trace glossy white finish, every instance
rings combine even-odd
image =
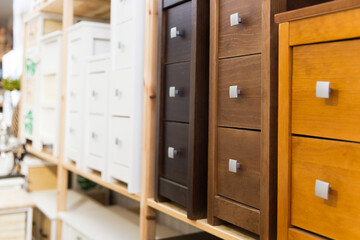
[[[240,18],[238,13],[233,13],[235,14],[231,14],[230,17],[230,26],[234,26],[237,25],[243,21],[242,18]]]
[[[237,86],[230,86],[229,89],[229,98],[238,98],[238,95],[240,95],[241,91],[239,90]]]
[[[241,166],[240,163],[237,162],[237,160],[231,159],[229,159],[229,172],[237,173],[237,171],[240,167]]]
[[[315,195],[326,200],[328,200],[329,196],[330,188],[330,184],[326,182],[316,179],[315,186]]]
[[[317,81],[316,84],[316,97],[319,98],[329,98],[330,96],[331,90],[330,86],[330,82],[328,81]]]
[[[179,90],[177,90],[175,86],[170,86],[169,89],[169,97],[177,97],[175,96],[179,94]]]

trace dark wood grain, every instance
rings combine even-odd
[[[189,122],[189,106],[190,84],[190,62],[186,62],[184,63],[168,64],[165,66],[164,99],[164,119],[166,120],[184,122]],[[179,89],[179,94],[174,97],[169,97],[169,88],[174,85],[178,91]]]
[[[223,126],[243,128],[260,129],[261,113],[261,55],[255,55],[253,56],[240,57],[222,60],[219,61],[218,93],[218,113],[217,117],[219,126]],[[229,86],[237,86],[241,92],[238,98],[229,98]]]
[[[163,8],[169,8],[188,1],[190,0],[163,0],[164,4],[163,2]]]
[[[165,11],[166,19],[166,24],[164,29],[165,33],[165,63],[171,63],[185,61],[189,61],[191,55],[192,33],[192,1],[184,3],[168,9]],[[175,38],[170,38],[170,29],[174,27],[178,27],[176,28],[183,32],[182,35]]]
[[[222,196],[259,209],[260,205],[260,132],[256,131],[237,130],[225,128],[218,128],[218,147],[217,151],[218,155],[217,162],[217,193]],[[241,165],[237,173],[229,172],[229,159],[237,160]]]
[[[217,196],[214,202],[214,211],[217,216],[222,219],[228,222],[242,227],[242,228],[254,233],[259,234],[260,224],[259,225],[260,219],[260,211],[239,203]]]
[[[219,54],[219,58],[238,56],[257,53],[261,53],[261,0],[220,0],[219,13],[219,43],[218,48]],[[230,15],[238,12],[239,17],[243,18],[243,22],[238,25],[230,26]]]
[[[161,176],[163,177],[181,184],[185,186],[189,183],[187,181],[188,155],[188,140],[189,128],[188,124],[181,123],[165,122],[164,125],[164,133],[163,156],[163,161],[161,167]],[[172,158],[168,158],[168,147],[173,147],[179,152]]]
[[[184,207],[188,206],[187,205],[188,193],[188,188],[182,185],[163,178],[159,178],[159,191],[163,197],[164,197]]]
[[[306,7],[331,1],[332,0],[287,0],[287,11],[293,10]]]

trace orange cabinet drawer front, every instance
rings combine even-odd
[[[329,238],[338,239],[360,239],[360,148],[360,144],[345,142],[299,137],[292,137],[292,143],[293,151],[292,155],[291,188],[291,225],[307,230]],[[327,191],[327,183],[328,183],[331,190]]]
[[[293,52],[293,69],[292,92],[292,132],[298,134],[356,141],[360,141],[360,44],[360,40],[345,41],[317,44],[294,47]]]

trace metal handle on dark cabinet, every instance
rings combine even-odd
[[[172,147],[168,147],[168,157],[173,159],[175,156],[176,155],[178,154],[178,150],[176,150],[176,149]]]
[[[233,13],[235,14],[231,14],[230,17],[230,26],[233,26],[238,25],[238,24],[243,22],[243,19],[239,17],[239,14],[237,13]]]
[[[326,182],[316,179],[315,184],[315,195],[326,200],[328,200],[329,196],[330,188],[330,184],[327,182]]]
[[[240,169],[241,165],[241,164],[236,161],[238,160],[230,159],[229,160],[229,172],[237,173],[237,170]]]
[[[169,97],[174,97],[180,93],[179,90],[177,90],[175,86],[171,86],[170,88],[169,86]]]
[[[183,36],[183,34],[184,32],[180,30],[177,29],[177,27],[174,27],[170,29],[170,38],[175,38],[179,36]]]
[[[330,86],[330,82],[328,81],[317,81],[316,84],[316,97],[319,98],[329,98],[330,96],[331,90]]]
[[[229,89],[229,97],[232,98],[238,98],[238,95],[240,95],[241,91],[239,90],[237,86],[230,86]]]

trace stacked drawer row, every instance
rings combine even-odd
[[[194,219],[206,216],[206,184],[207,162],[207,144],[208,72],[208,1],[195,0],[191,1],[174,1],[166,0],[160,1],[159,12],[161,26],[159,36],[159,70],[157,94],[159,98],[157,102],[157,131],[158,135],[156,153],[156,200],[161,201],[170,200],[185,207],[189,218]]]
[[[285,217],[279,221],[278,230],[280,239],[360,239],[360,231],[358,227],[360,223],[360,214],[358,201],[360,200],[360,166],[359,162],[360,152],[360,116],[358,96],[360,89],[360,73],[358,64],[359,60],[360,40],[359,26],[360,8],[332,13],[320,11],[319,16],[311,17],[303,15],[305,19],[283,23],[281,27],[280,41],[282,45],[280,59],[280,70],[285,72],[280,76],[279,109],[279,126],[290,126],[279,132],[279,146],[290,146],[289,150],[282,152],[279,156],[279,197],[278,214]],[[324,31],[324,35],[313,38],[313,31]],[[336,9],[335,3],[329,3],[322,9]],[[355,20],[350,22],[344,19],[350,19]],[[346,33],[345,29],[351,30]]]

